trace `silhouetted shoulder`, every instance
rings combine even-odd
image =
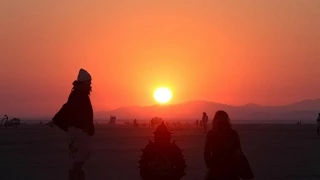
[[[175,141],[171,142],[173,143],[170,143],[173,149],[180,150],[181,150],[179,146],[176,145]]]
[[[155,142],[152,142],[150,139],[149,141],[145,148],[143,149],[148,151],[155,148]]]
[[[238,132],[236,130],[232,129],[231,130],[232,134],[236,136],[238,136]]]
[[[239,139],[239,136],[237,131],[233,129],[231,129],[232,136],[235,138]]]

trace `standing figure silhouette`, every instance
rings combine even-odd
[[[63,130],[68,132],[69,138],[69,154],[72,161],[72,167],[69,171],[69,180],[84,180],[85,178],[84,172],[82,171],[82,167],[85,161],[89,158],[91,151],[91,136],[93,136],[95,132],[93,121],[93,110],[89,96],[91,92],[91,76],[85,69],[80,69],[77,80],[73,82],[73,87],[68,99],[67,103],[65,103],[57,114],[53,117],[53,123],[59,127]]]
[[[208,120],[208,116],[205,111],[204,113],[203,111],[203,115],[202,119],[203,125],[202,123],[203,127],[203,131],[206,135],[207,131],[207,126]]]
[[[204,157],[207,168],[207,172],[205,180],[240,180],[239,176],[244,179],[253,179],[253,174],[251,168],[245,156],[242,151],[238,134],[236,131],[231,128],[230,120],[228,114],[224,111],[217,111],[214,117],[212,129],[207,134],[204,151]]]

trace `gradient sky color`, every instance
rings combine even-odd
[[[0,5],[0,112],[15,116],[30,115],[53,115],[67,99],[71,89],[71,84],[75,79],[80,68],[88,70],[93,78],[93,92],[91,97],[94,108],[98,111],[129,105],[154,105],[153,90],[159,86],[167,86],[173,90],[172,104],[192,100],[208,100],[222,103],[238,105],[249,103],[268,105],[280,105],[311,98],[320,98],[320,83],[318,78],[320,73],[320,0],[314,0],[226,0],[222,1],[202,0],[165,0],[157,1],[137,0],[83,1],[1,0]]]

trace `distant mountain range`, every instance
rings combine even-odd
[[[281,106],[263,106],[255,104],[249,104],[241,106],[236,106],[217,103],[209,101],[191,101],[179,104],[165,105],[141,106],[128,106],[109,111],[103,111],[95,112],[95,119],[104,120],[108,120],[111,115],[115,116],[119,119],[126,119],[131,120],[133,119],[148,120],[156,116],[161,117],[167,120],[171,119],[182,120],[192,120],[201,119],[203,111],[207,113],[211,120],[217,110],[225,110],[230,116],[232,120],[303,120],[315,120],[320,112],[320,99],[310,100],[312,99]]]

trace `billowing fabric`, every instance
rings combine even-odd
[[[68,131],[68,123],[67,119],[69,118],[68,115],[69,115],[68,111],[68,107],[67,103],[65,104],[61,107],[61,108],[55,115],[52,119],[52,122],[57,126],[64,131]]]
[[[53,118],[53,123],[58,126],[61,130],[67,131],[69,126],[79,128],[84,130],[87,131],[90,136],[94,135],[95,130],[93,122],[93,110],[90,99],[87,92],[76,90],[73,90],[70,94],[68,100],[56,114]]]
[[[91,137],[83,130],[78,128],[73,127],[69,127],[68,129],[69,141],[69,154],[71,159],[74,163],[79,162],[84,162],[90,157],[92,145]]]
[[[87,93],[82,91],[74,90],[73,90],[70,95],[68,99],[67,105],[68,107],[67,115],[68,119],[68,126],[79,128],[87,131],[90,136],[94,135],[95,130],[93,122],[93,110],[90,99]]]

